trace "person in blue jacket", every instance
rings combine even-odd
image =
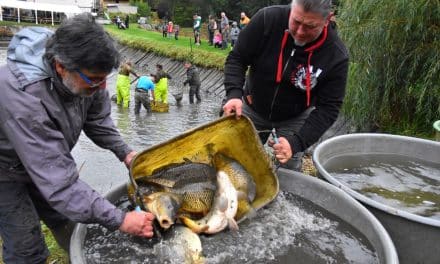
[[[73,222],[90,223],[98,223],[111,230],[117,230],[137,236],[153,237],[152,222],[155,216],[146,212],[125,212],[117,208],[79,178],[78,169],[71,152],[82,132],[100,147],[112,151],[119,160],[128,167],[136,153],[123,141],[110,116],[111,104],[106,86],[107,76],[119,66],[120,58],[114,42],[101,26],[95,23],[91,15],[85,13],[66,20],[54,32],[47,28],[27,27],[15,34],[8,47],[7,65],[0,67],[0,165],[0,235],[3,241],[3,263],[46,263],[49,253],[40,226],[40,220],[44,222],[52,232],[60,245],[68,251]]]
[[[141,76],[137,82],[135,92],[135,107],[134,111],[136,115],[140,113],[141,105],[143,105],[147,111],[147,113],[151,113],[152,112],[151,105],[151,101],[155,102],[154,101],[154,90],[155,86],[153,80],[154,80],[154,76]]]

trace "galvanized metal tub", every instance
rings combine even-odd
[[[295,194],[323,208],[335,215],[345,222],[349,223],[367,238],[377,253],[380,263],[387,264],[395,264],[399,263],[394,245],[386,231],[376,218],[358,202],[347,194],[330,184],[318,179],[288,170],[279,169],[278,174],[281,189]],[[72,264],[82,264],[87,263],[84,254],[83,244],[86,236],[87,228],[85,224],[77,224],[72,235],[70,247],[70,259]],[[127,194],[127,185],[121,185],[114,189],[105,196],[112,202],[116,201],[121,197]]]
[[[330,160],[344,155],[375,154],[390,154],[401,155],[424,160],[435,163],[440,163],[440,143],[433,141],[416,138],[385,134],[361,133],[338,136],[327,140],[319,144],[315,150],[313,156],[313,160],[320,176],[349,194],[361,202],[376,216],[386,229],[390,235],[396,247],[399,257],[401,263],[440,263],[440,251],[438,246],[440,239],[440,221],[435,219],[425,217],[394,208],[379,202],[373,200],[354,190],[344,183],[334,178],[326,169],[326,163]]]

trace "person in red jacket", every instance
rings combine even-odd
[[[226,92],[226,102],[223,107],[224,115],[236,114],[239,118],[244,113],[252,120],[257,130],[261,131],[260,136],[263,143],[268,139],[271,130],[275,128],[279,137],[277,143],[269,139],[269,145],[273,147],[273,154],[285,167],[300,171],[302,154],[308,147],[315,143],[334,122],[337,117],[344,98],[348,67],[348,51],[336,33],[336,25],[331,21],[332,13],[332,0],[293,0],[290,5],[266,7],[258,11],[247,26],[242,30],[234,47],[226,59],[224,84]]]

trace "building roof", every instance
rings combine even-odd
[[[78,14],[84,12],[76,5],[55,4],[49,3],[40,3],[30,2],[11,0],[0,0],[0,7],[5,7],[25,9],[44,11],[50,11],[68,14]]]

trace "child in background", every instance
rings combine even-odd
[[[238,23],[234,21],[232,24],[232,27],[230,32],[231,40],[231,49],[232,49],[234,45],[238,38],[238,36],[240,32],[240,30],[237,24]]]
[[[214,38],[213,40],[215,49],[216,48],[221,48],[222,46],[222,34],[218,31],[220,30],[215,30],[214,34]]]
[[[175,26],[174,24],[174,35],[175,33],[174,37],[175,35],[175,40],[178,40],[179,30],[180,32],[180,26],[176,24]]]

